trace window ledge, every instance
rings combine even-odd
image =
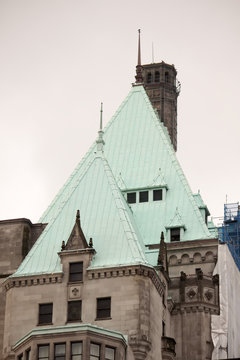
[[[51,323],[38,323],[37,326],[44,326],[49,325],[53,325],[52,321]]]
[[[78,320],[67,320],[65,324],[72,323],[82,323],[82,320],[80,319]]]
[[[68,285],[82,284],[83,284],[83,281],[81,280],[77,281],[71,281],[73,282],[69,281],[68,280]]]
[[[95,318],[95,321],[107,320],[111,320],[113,318],[109,317],[105,317],[103,318]]]

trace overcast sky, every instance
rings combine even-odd
[[[0,219],[26,217],[35,223],[96,138],[99,122],[100,101],[104,102],[104,123],[106,124],[128,93],[134,80],[137,57],[137,29],[142,28],[142,63],[152,63],[152,43],[154,43],[154,62],[164,61],[175,65],[182,88],[178,101],[178,147],[177,156],[194,193],[199,190],[213,217],[222,216],[224,201],[235,202],[240,201],[239,186],[240,169],[239,164],[240,103],[239,98],[240,74],[239,68],[240,60],[240,0],[120,0],[0,0],[0,119],[1,123],[0,180]]]

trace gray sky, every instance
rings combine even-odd
[[[239,39],[240,31],[240,0],[137,0],[100,0],[0,0],[0,99],[1,143],[0,160],[1,168],[0,195],[0,219],[24,217],[36,222],[97,136],[99,120],[100,101],[104,102],[104,123],[108,122],[122,101],[127,95],[134,79],[137,56],[137,29],[142,28],[142,63],[152,63],[152,41],[154,45],[154,62],[163,61],[175,64],[182,87],[178,102],[178,158],[193,191],[200,191],[213,216],[222,216],[226,194],[229,202],[240,201],[239,188],[240,167],[238,162],[239,150],[240,110],[239,97],[240,75],[239,69],[240,59]]]

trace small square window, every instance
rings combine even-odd
[[[68,304],[68,321],[81,321],[81,301],[69,301]]]
[[[115,348],[110,347],[106,346],[105,349],[105,360],[115,360]]]
[[[99,360],[100,358],[100,345],[93,343],[91,343],[90,346],[90,360]]]
[[[171,228],[170,238],[171,236],[170,241],[172,242],[176,241],[180,241],[180,228],[173,228],[172,230]]]
[[[83,262],[77,262],[75,263],[70,263],[69,266],[69,282],[82,282],[83,276]]]
[[[98,298],[97,301],[97,319],[99,319],[110,318],[111,314],[111,298],[109,297],[105,297],[107,298]]]
[[[139,202],[148,202],[148,191],[141,191],[139,194]]]
[[[49,345],[39,345],[38,348],[38,360],[48,360],[49,358]]]
[[[162,189],[157,189],[159,190],[153,190],[153,201],[157,201],[162,200]]]
[[[71,345],[71,360],[81,360],[82,358],[82,342],[72,342]]]
[[[60,343],[62,344],[55,344],[54,355],[54,360],[65,360],[66,348],[66,344],[64,343]]]
[[[52,320],[53,304],[51,303],[47,303],[49,304],[39,304],[39,325],[42,324],[52,324]]]
[[[131,192],[133,193],[127,193],[127,201],[129,204],[134,203],[136,203],[136,192]]]

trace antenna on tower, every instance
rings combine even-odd
[[[103,146],[105,143],[103,139],[103,135],[104,133],[102,129],[102,119],[103,107],[103,103],[101,103],[100,116],[100,127],[98,133],[98,137],[96,141],[97,145],[97,150],[99,151],[103,151]]]
[[[143,78],[142,73],[143,68],[141,64],[141,44],[140,39],[141,41],[140,36],[141,31],[142,30],[138,29],[138,34],[139,32],[138,39],[138,60],[136,68],[136,73],[135,80],[136,78],[136,83],[141,83],[143,82]]]
[[[152,63],[154,63],[154,44],[152,41]]]

